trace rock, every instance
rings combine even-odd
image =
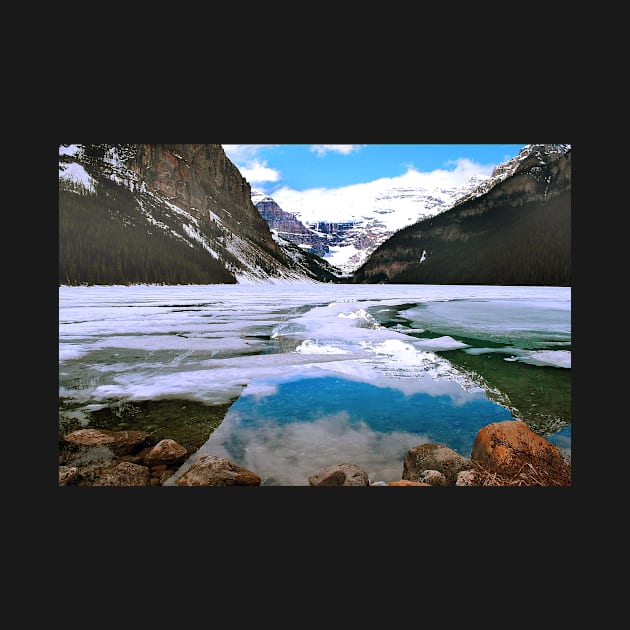
[[[183,463],[188,451],[172,439],[162,439],[145,454],[143,463],[147,466],[152,467],[162,464],[168,466]]]
[[[196,458],[190,467],[175,483],[179,486],[260,486],[262,479],[257,474],[226,459],[212,455],[201,455]]]
[[[120,457],[121,461],[125,461],[138,464],[143,464],[144,460],[144,452],[148,452],[149,449],[145,449],[137,454],[129,455],[125,455]]]
[[[458,473],[455,485],[458,486],[473,486],[477,485],[477,479],[476,474],[474,470],[465,470]]]
[[[387,483],[381,480],[370,483],[367,472],[357,464],[343,463],[323,468],[308,477],[310,486],[435,486],[444,485],[467,486],[508,485],[571,485],[571,465],[555,445],[536,434],[522,421],[502,421],[483,427],[476,436],[469,460],[444,445],[432,443],[423,444],[410,449],[405,456],[402,479]],[[177,467],[186,457],[186,449],[171,439],[165,439],[150,447],[150,434],[139,431],[114,431],[83,429],[60,438],[59,486],[155,486],[162,485],[175,474]],[[262,481],[259,475],[224,458],[206,455],[197,457],[190,467],[174,484],[180,486],[261,485]]]
[[[145,466],[128,462],[121,462],[112,468],[103,470],[98,479],[94,482],[93,486],[150,486],[150,474],[149,469]]]
[[[117,456],[129,455],[137,452],[150,444],[151,438],[148,433],[139,431],[118,431],[91,429],[80,429],[69,434],[64,437],[64,442],[68,445],[75,447],[107,447]]]
[[[163,485],[165,481],[171,477],[174,473],[175,471],[171,469],[166,469],[168,470],[163,471],[160,476],[159,479],[159,485]]]
[[[457,474],[461,471],[473,468],[472,461],[446,446],[434,443],[425,443],[411,448],[404,458],[402,480],[419,481],[423,472],[427,470],[434,470],[443,474],[448,485],[455,485]]]
[[[61,465],[59,468],[59,486],[65,486],[76,485],[82,478],[80,473],[77,467],[73,466],[69,466]]]
[[[565,469],[567,465],[561,452],[555,445],[535,433],[521,420],[496,422],[483,427],[479,430],[474,442],[471,453],[471,459],[490,471],[495,472],[513,471],[529,464],[536,469]]]
[[[268,196],[266,196],[255,204],[256,208],[267,222],[270,228],[280,233],[283,237],[301,247],[306,246],[314,253],[323,258],[329,250],[328,240],[307,227],[292,214],[282,210],[275,200]]]
[[[369,486],[369,479],[366,471],[359,465],[348,463],[341,463],[323,468],[308,477],[309,485],[312,486]]]
[[[435,470],[424,470],[418,477],[418,481],[425,483],[432,486],[444,486],[449,485],[444,474],[439,471]]]

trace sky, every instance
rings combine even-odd
[[[283,144],[222,145],[228,157],[239,169],[253,190],[272,196],[279,192],[341,189],[350,186],[369,183],[388,178],[392,186],[417,184],[426,188],[460,186],[473,174],[490,175],[495,166],[516,156],[527,143],[517,144]]]

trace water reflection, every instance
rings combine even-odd
[[[251,384],[229,410],[223,422],[199,451],[170,479],[172,484],[187,468],[198,454],[211,454],[224,457],[259,474],[263,480],[263,485],[308,485],[308,477],[322,467],[344,462],[359,464],[365,468],[371,480],[394,481],[401,478],[405,453],[413,446],[427,442],[437,442],[446,445],[468,457],[475,437],[481,427],[492,422],[513,419],[508,410],[489,400],[481,390],[465,391],[458,383],[451,383],[454,396],[444,393],[444,383],[434,379],[435,394],[427,393],[432,379],[427,376],[423,392],[408,394],[394,387],[384,387],[329,374],[317,377],[301,376],[283,380],[264,379]]]
[[[570,450],[571,396],[571,303],[567,300],[515,297],[511,299],[464,299],[442,300],[413,305],[405,304],[387,309],[372,308],[373,315],[384,325],[413,336],[421,343],[434,343],[446,335],[466,345],[459,348],[442,348],[434,346],[433,351],[450,362],[455,368],[486,389],[490,398],[510,409],[515,416],[525,421],[532,430],[548,439],[564,450]]]

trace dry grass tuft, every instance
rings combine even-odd
[[[533,458],[526,460],[514,461],[508,466],[504,466],[497,470],[491,470],[474,460],[476,479],[476,485],[487,486],[560,486],[567,487],[572,485],[572,480],[570,462],[563,465],[553,464],[543,461],[537,462]]]

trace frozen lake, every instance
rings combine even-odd
[[[220,409],[223,420],[196,452],[221,455],[260,474],[264,485],[308,485],[308,476],[324,466],[346,461],[364,465],[372,481],[400,479],[405,451],[426,441],[442,443],[469,457],[476,431],[490,422],[518,418],[565,450],[570,451],[571,289],[563,287],[518,287],[407,285],[346,285],[309,283],[243,285],[59,287],[59,423],[66,428],[94,426],[97,416],[110,427],[159,427],[166,438],[174,407],[181,409],[180,424],[193,410]],[[162,404],[162,415],[153,419],[148,404]],[[171,485],[190,463],[189,459],[170,481]],[[128,424],[139,420],[142,403],[142,425]]]

